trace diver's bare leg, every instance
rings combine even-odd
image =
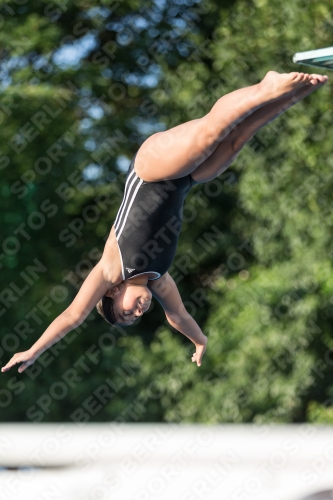
[[[290,95],[265,105],[260,108],[247,117],[228,134],[228,136],[222,140],[214,151],[191,175],[195,181],[201,183],[206,182],[216,177],[226,170],[236,158],[243,147],[261,128],[269,123],[286,111],[288,109],[314,91],[322,86],[327,82],[327,78],[322,75],[311,75],[316,83],[311,83],[297,90]]]
[[[222,97],[216,102],[209,113],[202,118],[190,121],[163,132],[159,132],[148,138],[142,145],[137,154],[135,164],[135,171],[142,179],[151,182],[182,177],[192,173],[198,166],[210,156],[221,141],[244,119],[263,106],[273,102],[308,84],[311,78],[309,74],[299,73],[291,73],[281,74],[270,71],[259,84],[237,90]]]

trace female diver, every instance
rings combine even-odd
[[[45,350],[81,324],[95,306],[100,314],[111,324],[127,326],[148,310],[153,294],[161,304],[169,323],[193,342],[196,348],[191,360],[199,366],[206,348],[207,339],[196,322],[186,310],[174,281],[167,271],[173,260],[181,227],[181,217],[184,200],[192,185],[209,181],[221,174],[236,158],[243,147],[259,129],[277,117],[296,103],[327,82],[327,76],[295,72],[282,74],[270,70],[260,83],[234,91],[220,98],[207,115],[151,136],[142,144],[131,163],[128,171],[123,201],[106,243],[101,259],[89,274],[69,307],[55,319],[37,341],[28,351],[16,353],[0,371],[5,372],[17,363],[22,363],[17,370],[20,374],[39,357]]]

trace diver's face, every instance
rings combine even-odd
[[[132,284],[129,282],[124,282],[119,293],[114,294],[114,299],[113,308],[118,324],[129,325],[133,323],[136,319],[144,314],[149,308],[151,303],[152,295],[149,289],[144,285]]]

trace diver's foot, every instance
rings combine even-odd
[[[310,77],[310,82],[300,88],[292,92],[290,96],[290,100],[294,100],[295,103],[303,99],[319,88],[320,88],[326,84],[328,80],[327,76],[315,74],[311,74]]]
[[[272,101],[284,97],[293,92],[309,84],[316,79],[309,74],[296,72],[286,73],[280,74],[274,71],[269,71],[259,85],[262,92],[264,92]]]

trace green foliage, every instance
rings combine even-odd
[[[325,425],[333,423],[333,417],[332,408],[321,405],[315,401],[310,401],[308,407],[307,418],[309,422],[317,424],[325,424]]]
[[[1,420],[6,421],[99,421],[248,422],[302,422],[331,423],[333,386],[332,353],[333,349],[332,326],[333,309],[332,238],[333,213],[331,200],[333,155],[330,128],[332,120],[332,92],[330,83],[260,131],[234,163],[218,180],[194,188],[187,198],[184,227],[172,271],[187,307],[210,339],[201,369],[190,362],[194,345],[164,324],[164,315],[158,305],[131,329],[112,329],[93,312],[84,324],[38,359],[29,375],[12,372],[1,375]],[[268,71],[313,71],[291,63],[293,53],[331,45],[332,0],[283,3],[275,1],[189,1],[140,2],[132,0],[117,2],[74,1],[52,4],[41,0],[20,5],[10,0],[1,8],[0,171],[2,249],[1,332],[1,360],[5,363],[13,353],[29,348],[52,321],[71,302],[86,275],[98,259],[120,203],[125,175],[121,160],[130,160],[142,142],[152,133],[207,114],[220,95],[258,82]],[[218,236],[213,242],[204,236],[215,228]],[[34,276],[28,267],[38,262],[41,269]]]

